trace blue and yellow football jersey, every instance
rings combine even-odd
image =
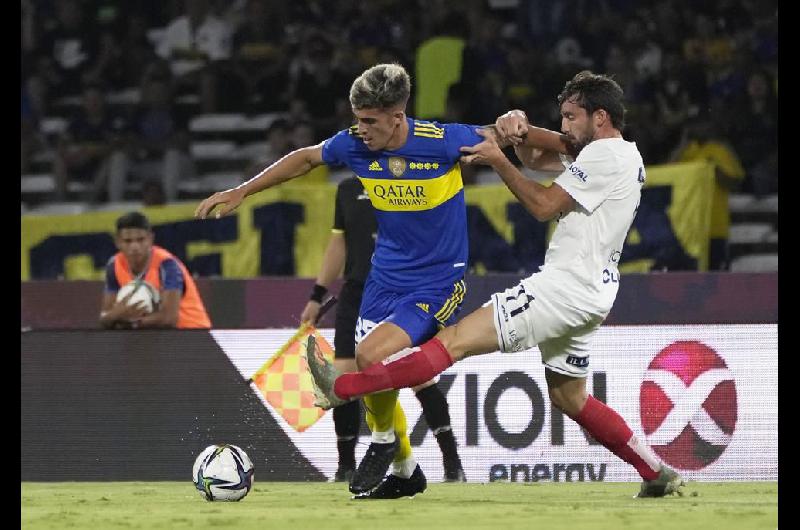
[[[476,132],[478,126],[458,124],[442,124],[407,118],[409,126],[408,138],[405,144],[397,150],[370,151],[358,136],[355,126],[338,133],[324,142],[322,156],[324,163],[334,166],[346,165],[359,177],[376,211],[378,233],[371,271],[372,279],[389,287],[404,289],[451,285],[464,275],[468,260],[468,239],[463,184],[459,163],[460,147],[478,144],[484,139]]]

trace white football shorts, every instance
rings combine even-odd
[[[487,305],[492,304],[494,308],[494,323],[501,352],[517,352],[533,348],[538,345],[544,365],[555,372],[574,377],[587,377],[589,369],[590,339],[607,314],[600,313],[578,295],[574,292],[580,289],[564,286],[575,281],[567,275],[548,271],[536,273],[520,281],[517,285],[502,292],[493,294]]]

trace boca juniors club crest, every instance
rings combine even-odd
[[[404,174],[406,170],[407,164],[404,158],[398,157],[390,157],[388,160],[388,164],[390,172],[396,177],[400,177]]]

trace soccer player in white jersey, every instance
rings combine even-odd
[[[419,347],[407,349],[358,373],[342,374],[314,353],[313,339],[309,341],[309,363],[322,407],[334,406],[367,393],[412,386],[428,380],[462,358],[496,351],[517,352],[539,345],[552,403],[585,429],[595,439],[638,471],[643,481],[638,497],[659,497],[678,492],[683,483],[679,474],[662,464],[650,448],[638,439],[618,413],[586,392],[590,338],[611,310],[619,285],[618,265],[623,245],[637,210],[645,177],[643,161],[636,145],[623,139],[624,116],[623,91],[611,77],[583,71],[567,83],[558,98],[562,120],[562,134],[529,125],[523,111],[512,111],[500,117],[495,124],[499,138],[511,141],[525,164],[536,169],[563,169],[549,188],[524,177],[502,152],[492,134],[475,147],[463,147],[464,162],[491,165],[526,209],[541,221],[558,218],[558,226],[553,234],[542,269],[508,290],[493,295],[488,303]]]

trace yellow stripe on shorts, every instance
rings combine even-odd
[[[463,301],[466,291],[465,283],[463,279],[454,284],[453,294],[449,297],[442,307],[434,316],[439,322],[443,324],[448,320]]]

